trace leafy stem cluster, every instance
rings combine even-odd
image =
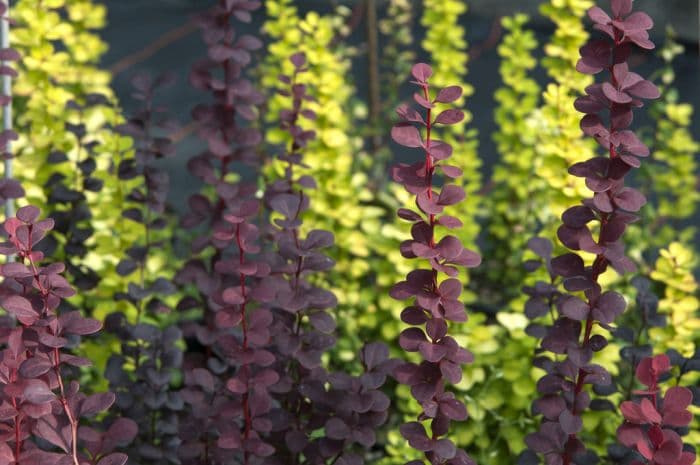
[[[412,68],[413,83],[420,87],[413,100],[425,111],[425,117],[416,109],[403,105],[396,109],[401,121],[392,128],[393,141],[402,146],[422,149],[425,155],[422,161],[412,164],[399,164],[392,169],[393,179],[414,196],[418,211],[407,208],[398,209],[398,216],[413,223],[411,230],[412,238],[401,243],[401,253],[406,258],[422,258],[428,260],[431,269],[419,269],[409,272],[405,280],[398,283],[391,289],[391,297],[400,300],[415,299],[415,303],[405,308],[401,315],[402,321],[413,326],[401,332],[399,344],[406,351],[419,353],[423,359],[419,364],[407,362],[396,367],[395,376],[400,383],[410,386],[412,395],[423,408],[418,420],[401,425],[401,434],[413,448],[423,452],[431,464],[467,465],[473,462],[463,450],[458,450],[452,441],[446,438],[451,422],[465,420],[468,413],[463,403],[446,389],[446,381],[455,384],[462,379],[461,365],[472,360],[472,355],[448,334],[448,321],[459,322],[467,321],[464,305],[459,299],[463,286],[457,277],[459,267],[474,267],[480,263],[480,258],[476,253],[465,248],[455,236],[447,235],[438,240],[434,234],[438,226],[454,229],[462,225],[459,219],[443,213],[445,207],[457,204],[465,198],[464,189],[446,181],[437,193],[434,185],[439,171],[447,180],[458,178],[462,173],[461,169],[443,162],[451,157],[452,146],[434,138],[433,129],[435,125],[449,125],[459,123],[465,114],[459,109],[446,109],[434,117],[432,113],[437,103],[449,104],[460,98],[463,90],[458,86],[449,86],[442,89],[432,99],[428,80],[432,74],[431,67],[421,62]],[[429,419],[431,433],[427,433],[423,422]],[[448,278],[439,282],[439,272],[447,274]],[[425,128],[423,139],[418,127]],[[412,460],[411,465],[424,462]],[[425,331],[418,326],[425,325]]]
[[[594,326],[610,330],[615,320],[627,307],[622,295],[614,291],[603,291],[598,281],[601,275],[610,267],[621,274],[635,270],[632,261],[626,257],[621,239],[628,225],[638,220],[636,213],[646,202],[645,197],[635,189],[625,186],[625,175],[632,169],[641,166],[640,159],[649,156],[649,150],[629,128],[632,122],[632,109],[643,106],[642,100],[659,98],[659,91],[652,83],[630,70],[627,61],[634,45],[643,49],[654,48],[647,31],[653,26],[651,18],[643,12],[632,12],[632,0],[611,0],[612,17],[598,7],[592,7],[588,14],[604,38],[591,40],[581,48],[581,57],[577,64],[578,72],[594,75],[607,70],[610,80],[588,86],[585,96],[576,99],[575,108],[585,114],[581,122],[583,132],[594,139],[607,151],[608,157],[599,157],[575,164],[568,170],[571,175],[584,178],[593,195],[579,206],[569,208],[562,215],[563,224],[557,231],[558,238],[571,252],[553,258],[548,264],[555,275],[563,278],[563,285],[567,292],[557,298],[558,317],[546,331],[541,343],[541,349],[566,357],[543,361],[540,366],[548,373],[540,379],[537,387],[541,397],[533,403],[534,412],[544,415],[539,431],[528,436],[526,442],[531,450],[545,455],[547,463],[568,465],[586,454],[586,448],[579,435],[583,428],[582,413],[590,406],[591,398],[584,385],[604,386],[611,384],[611,376],[605,368],[592,362],[594,353],[604,349],[608,340],[600,334],[593,334]],[[594,255],[592,263],[587,266],[578,250]],[[597,229],[588,227],[590,222],[599,222]],[[594,239],[592,229],[598,231],[598,238]],[[583,293],[583,299],[574,293]]]

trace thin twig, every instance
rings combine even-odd
[[[197,25],[192,20],[186,23],[168,31],[142,49],[119,60],[108,68],[113,75],[120,74],[132,66],[147,59],[162,49],[185,37],[197,29]]]
[[[373,153],[375,153],[381,148],[382,142],[382,137],[379,130],[381,117],[380,92],[380,84],[378,50],[378,25],[376,7],[376,0],[367,0],[366,8],[367,30],[368,64],[369,92],[369,104],[371,140]]]

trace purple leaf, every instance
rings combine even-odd
[[[600,7],[594,6],[589,9],[587,14],[591,20],[597,23],[602,24],[608,24],[612,22],[612,20],[609,15],[603,11]]]
[[[413,76],[419,83],[423,83],[427,81],[432,75],[432,68],[428,65],[424,63],[418,63],[413,66],[411,72]]]
[[[651,81],[643,80],[626,89],[626,92],[638,98],[649,99],[656,99],[660,97],[660,92],[658,88]]]
[[[445,206],[453,205],[460,202],[464,199],[466,195],[464,189],[454,184],[449,184],[444,186],[443,186],[442,190],[439,195],[437,203],[440,205]]]
[[[562,277],[570,277],[579,276],[584,273],[584,263],[581,257],[574,253],[568,253],[552,259],[551,264],[553,272]]]
[[[409,122],[415,122],[420,124],[425,125],[425,121],[418,111],[406,104],[403,104],[396,108],[396,112],[400,118]]]
[[[553,247],[552,242],[547,239],[538,237],[530,238],[527,244],[529,249],[539,256],[543,258],[548,258],[552,255]]]
[[[26,378],[36,378],[46,373],[53,368],[53,365],[47,358],[35,356],[24,361],[21,365],[19,370],[20,374]]]
[[[590,309],[588,304],[579,298],[570,295],[569,297],[559,300],[558,304],[563,315],[575,321],[584,321],[588,316]]]
[[[629,212],[637,212],[645,205],[647,201],[644,195],[636,189],[625,187],[615,194],[613,201],[619,207]]]
[[[62,322],[66,331],[73,334],[80,335],[89,335],[98,332],[102,327],[102,323],[98,320],[90,318],[85,318],[80,315],[80,312],[71,312],[62,315],[60,319]]]
[[[660,465],[676,465],[681,458],[683,450],[682,449],[682,441],[678,435],[678,434],[670,430],[664,430],[664,440],[659,447],[653,454],[653,460]]]
[[[24,297],[17,295],[11,295],[2,300],[2,306],[7,312],[16,317],[19,321],[28,326],[33,324],[39,318],[39,314],[33,309],[31,303]]]
[[[453,149],[451,145],[441,141],[436,140],[432,140],[429,148],[427,148],[430,155],[436,160],[444,160],[448,158],[452,155]]]
[[[42,404],[53,400],[55,397],[54,393],[50,390],[47,384],[43,381],[37,379],[27,380],[23,393],[25,398],[30,402],[36,404]]]
[[[109,392],[107,393],[100,393],[89,396],[83,403],[80,409],[80,415],[82,416],[91,417],[109,408],[115,402],[115,395]]]
[[[449,86],[440,90],[436,96],[435,101],[442,103],[451,103],[455,101],[461,97],[463,90],[461,86]]]
[[[456,109],[449,109],[440,113],[435,119],[434,123],[439,124],[444,124],[449,125],[458,123],[464,119],[464,112],[460,110]]]
[[[589,222],[595,219],[595,215],[590,208],[583,206],[575,206],[568,209],[563,213],[562,218],[563,223],[568,226],[574,228],[582,228]]]
[[[608,99],[615,103],[622,104],[627,104],[632,102],[632,97],[625,92],[617,89],[611,84],[605,81],[602,86],[603,93]]]
[[[432,450],[432,442],[428,437],[424,428],[423,425],[417,422],[409,422],[401,425],[400,430],[402,436],[408,441],[410,446],[420,451],[427,451]]]
[[[26,223],[34,223],[38,218],[40,214],[40,210],[36,207],[31,205],[27,205],[18,209],[16,213],[16,217],[22,221]]]
[[[558,420],[561,427],[563,431],[567,434],[575,434],[581,431],[583,425],[582,418],[578,416],[573,415],[570,410],[564,409],[561,413]]]
[[[649,15],[643,12],[635,12],[630,15],[623,21],[624,29],[625,31],[642,30],[647,30],[653,28],[654,22],[649,16]]]
[[[455,166],[449,165],[440,164],[439,167],[445,175],[449,177],[454,179],[459,177],[463,175],[463,170],[460,168]]]
[[[617,18],[627,15],[632,11],[632,0],[611,0],[611,9],[614,17]]]
[[[398,144],[407,147],[415,148],[424,146],[418,129],[414,126],[408,123],[398,123],[392,128],[391,135],[393,140]]]
[[[609,324],[613,322],[619,315],[623,313],[626,307],[626,303],[622,295],[613,291],[607,291],[599,297],[593,309],[593,317],[602,323]]]
[[[338,418],[331,418],[326,422],[325,426],[325,430],[326,434],[330,439],[343,440],[349,437],[351,433],[351,431],[347,424]]]

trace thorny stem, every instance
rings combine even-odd
[[[582,391],[587,373],[583,368],[579,368],[575,381],[573,400],[571,408],[571,413],[575,416],[580,413],[576,408],[576,404],[578,397]],[[592,265],[591,276],[591,280],[597,284],[599,276],[606,270],[608,264],[608,260],[601,251],[596,257]],[[593,312],[591,310],[596,303],[589,298],[587,300],[589,311],[586,321],[583,341],[580,347],[586,347],[589,343],[594,322]],[[615,48],[621,44],[620,38],[616,37],[612,52],[612,65],[608,67],[613,86],[617,88],[617,83],[613,71],[613,67],[615,63]],[[605,213],[601,213],[601,224],[598,244],[604,236],[610,214]],[[566,449],[562,454],[563,465],[570,465],[573,459],[570,453]],[[611,140],[609,144],[608,149],[610,160],[618,156]],[[609,134],[613,134],[614,130],[612,118],[610,118],[608,130]],[[576,432],[569,435],[569,444],[573,443],[577,437]],[[608,190],[606,193],[612,202],[612,193]],[[611,103],[610,111],[612,115],[615,103]]]
[[[369,98],[370,124],[374,131],[371,137],[373,152],[376,153],[380,148],[382,144],[382,138],[378,128],[380,128],[381,107],[380,104],[380,85],[378,55],[378,28],[377,21],[376,0],[367,0],[366,18],[367,22],[368,70],[369,78]]]
[[[243,337],[242,344],[242,352],[245,353],[248,347],[248,330],[246,316],[246,312],[247,296],[245,284],[246,277],[241,271],[239,274],[240,290],[243,300],[241,307],[241,321]],[[249,438],[252,425],[252,421],[249,403],[249,397],[247,389],[242,398],[245,425],[244,430],[244,441]],[[242,269],[245,261],[244,251],[240,231],[240,222],[236,227],[236,241],[239,251],[239,263]],[[244,379],[248,378],[249,365],[245,362],[241,367],[244,372]],[[246,449],[244,453],[244,464],[247,465],[249,462],[249,453]]]
[[[430,108],[426,108],[426,131],[425,154],[426,174],[428,198],[432,199],[433,194],[432,190],[433,186],[434,161],[433,157],[430,153],[431,144],[432,112]],[[436,223],[435,218],[435,214],[429,214],[430,238],[429,243],[431,248],[435,248],[435,236],[434,232]],[[438,277],[438,271],[433,268],[433,280],[432,285],[434,291],[438,289],[437,279]],[[424,83],[422,87],[424,98],[429,101],[428,83]],[[435,392],[441,392],[443,383],[441,378],[438,388]],[[437,436],[433,431],[432,436],[433,441],[437,439]],[[438,341],[431,337],[431,342],[435,343]]]
[[[18,410],[17,410],[18,406],[16,398],[13,395],[12,400],[12,404],[13,408],[17,411],[14,421],[15,452],[15,459],[18,463],[22,447],[21,434],[21,421],[22,419]],[[13,383],[16,382],[17,370],[13,369],[11,373],[10,381]]]
[[[53,351],[54,364],[53,368],[56,376],[59,388],[59,399],[69,421],[71,430],[71,457],[73,461],[73,465],[80,465],[78,454],[78,440],[77,436],[78,426],[78,422],[70,408],[65,393],[64,385],[60,370],[60,354],[58,348],[54,348]],[[23,259],[27,258],[29,262],[37,287],[41,294],[44,306],[43,310],[44,314],[49,312],[48,300],[49,290],[43,286],[38,269],[33,259],[30,250],[19,254]],[[30,224],[29,229],[29,237],[31,237],[32,227]]]
[[[244,302],[240,305],[242,338],[242,349],[244,353],[248,347],[248,327],[246,317],[246,307],[248,300],[245,283],[246,279],[245,275],[239,271],[239,279],[240,291]],[[252,427],[252,419],[249,402],[249,395],[247,389],[242,398],[242,404],[244,416],[244,441],[249,438]],[[237,246],[239,250],[239,263],[242,269],[245,262],[245,253],[243,247],[240,226],[240,222],[236,227],[235,237]],[[228,155],[222,159],[221,163],[220,180],[224,181],[228,171],[228,165],[231,160]],[[222,65],[224,69],[224,82],[228,84],[231,80],[230,66],[229,68],[230,59],[226,59]],[[225,207],[225,202],[223,198],[219,198],[215,214],[212,218],[212,222],[216,220]],[[227,98],[225,102],[225,108],[232,124],[235,124],[235,119],[231,116],[234,112],[234,108]],[[224,42],[227,46],[231,46],[232,38],[232,34],[226,34],[224,38]],[[244,450],[244,465],[248,465],[250,458],[250,451]],[[241,367],[245,375],[244,378],[248,378],[249,365],[245,362]],[[230,142],[226,131],[228,124],[222,130],[222,136],[227,144]],[[212,259],[212,265],[218,260],[222,251],[218,250]],[[224,15],[226,24],[230,18],[230,12]],[[225,7],[225,2],[222,0],[221,5]]]
[[[285,177],[289,185],[289,193],[294,194],[293,183],[294,185],[294,164],[293,157],[301,148],[293,138],[287,158],[287,166],[285,170]],[[300,278],[304,262],[304,258],[300,256],[297,259],[296,268],[294,272],[293,289],[294,294],[298,291],[300,284]],[[293,330],[294,334],[298,336],[301,330],[302,320],[302,314],[297,312]],[[298,219],[301,213],[304,195],[303,190],[299,187],[299,201],[294,219]],[[299,115],[299,110],[296,105],[291,119],[289,123],[290,127],[294,127],[298,121]],[[297,249],[300,249],[299,228],[296,227],[291,229]],[[291,361],[287,367],[287,371],[291,373],[293,371],[298,373],[298,369]],[[302,403],[298,402],[295,407],[297,424],[301,415],[299,411]],[[296,83],[296,80],[298,71],[295,71],[292,80],[292,89]],[[300,453],[294,454],[294,463],[299,463],[300,457]],[[331,462],[332,465],[338,457]]]

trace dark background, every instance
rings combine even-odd
[[[145,71],[157,74],[167,71],[174,72],[178,78],[177,84],[163,93],[163,101],[184,126],[188,123],[190,110],[202,96],[188,85],[187,78],[190,64],[205,52],[197,30],[191,26],[190,17],[212,4],[213,0],[103,0],[109,11],[108,24],[102,33],[110,48],[102,63],[114,72],[114,89],[127,110],[131,107],[129,78],[136,72]],[[469,81],[475,88],[475,94],[468,103],[469,110],[476,115],[474,122],[480,133],[480,153],[487,177],[498,156],[490,137],[495,129],[493,119],[494,102],[493,93],[501,84],[498,73],[499,58],[495,49],[500,40],[498,17],[521,11],[529,13],[540,43],[545,43],[552,31],[552,24],[536,12],[540,1],[486,0],[466,0],[470,9],[462,19],[470,46]],[[692,126],[696,139],[700,139],[700,56],[698,52],[698,0],[636,0],[636,7],[650,13],[657,23],[651,35],[658,44],[662,43],[667,24],[673,26],[687,52],[676,59],[677,86],[682,100],[692,103],[696,109]],[[185,174],[184,161],[198,149],[199,141],[185,129],[176,157],[168,162],[172,178],[172,200],[176,209],[183,208],[186,196],[199,187]],[[338,2],[355,8],[360,0],[297,0],[301,14],[309,10],[329,13]],[[361,55],[353,62],[353,75],[347,77],[358,85],[358,98],[367,98],[366,57]],[[416,19],[414,34],[418,58],[429,60],[422,52],[419,44],[424,32]],[[364,23],[360,22],[353,31],[349,41],[358,44],[365,41]],[[264,20],[262,9],[252,23],[245,26],[246,32],[258,32]],[[649,74],[660,63],[651,59],[640,67],[640,73]],[[386,2],[378,0],[378,15],[384,16]],[[415,18],[421,18],[421,2],[416,0]],[[700,224],[700,214],[694,222]]]

